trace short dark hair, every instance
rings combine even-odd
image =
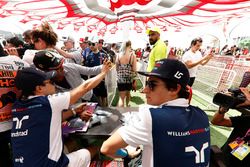
[[[20,45],[23,46],[24,44],[24,42],[20,39],[17,37],[12,37],[7,39],[7,43],[9,43],[13,45],[15,47],[19,47]]]
[[[159,78],[164,82],[164,84],[167,90],[176,90],[177,88],[177,84],[178,84],[177,82],[173,80]],[[180,91],[178,92],[178,96],[179,98],[183,98],[188,99],[189,95],[189,93],[186,89],[186,88],[181,87]]]
[[[193,46],[197,44],[197,42],[198,42],[202,43],[202,41],[203,43],[202,38],[199,37],[194,39],[191,41],[191,46]]]

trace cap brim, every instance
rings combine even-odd
[[[136,72],[140,74],[148,77],[153,76],[160,78],[166,79],[170,79],[168,78],[163,76],[157,73],[147,72],[142,71],[138,71]],[[184,85],[177,82],[177,83],[181,85],[181,88],[185,88],[185,90],[187,85]]]
[[[161,75],[157,73],[147,72],[142,71],[138,71],[139,74],[146,76],[152,76],[161,77],[162,79],[162,76]]]
[[[147,35],[149,35],[150,31],[153,31],[151,29],[147,29],[146,32]]]
[[[155,32],[159,34],[160,34],[160,31],[159,30],[151,29],[147,29],[146,32],[147,35],[149,35],[150,31]]]
[[[61,67],[64,62],[64,60],[66,59],[62,58],[59,63],[59,64],[52,65],[54,66],[48,69],[49,70],[56,70],[60,67]]]

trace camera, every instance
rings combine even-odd
[[[240,89],[236,88],[238,89],[231,89],[227,90],[231,93],[231,95],[220,93],[216,93],[214,97],[213,98],[213,103],[222,107],[226,108],[230,108],[235,109],[237,105],[241,104],[242,103],[246,100],[246,98],[243,93],[242,93]]]

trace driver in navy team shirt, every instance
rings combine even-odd
[[[104,62],[101,73],[94,77],[86,81],[70,91],[56,94],[55,84],[53,84],[53,80],[56,76],[56,71],[51,71],[46,73],[35,68],[26,68],[18,71],[15,80],[16,87],[21,90],[22,94],[21,98],[15,102],[12,108],[13,118],[13,126],[11,132],[11,136],[13,159],[13,163],[15,167],[19,166],[28,167],[88,167],[93,156],[95,155],[98,150],[94,148],[82,149],[72,152],[67,155],[63,153],[62,128],[61,124],[62,122],[62,114],[64,115],[72,116],[78,114],[77,110],[71,109],[62,113],[62,111],[69,108],[69,106],[78,101],[81,97],[100,83],[109,71],[111,67],[111,63],[105,60]]]
[[[163,59],[156,62],[155,66],[151,72],[137,72],[148,77],[146,84],[146,86],[143,91],[146,95],[147,105],[139,107],[139,121],[132,124],[126,125],[120,128],[109,138],[104,142],[101,148],[102,153],[114,158],[119,157],[123,158],[128,156],[128,152],[123,148],[129,145],[136,147],[140,145],[143,145],[142,162],[142,166],[145,167],[171,167],[208,167],[210,159],[210,131],[208,118],[204,111],[197,107],[188,104],[188,98],[189,94],[186,87],[189,80],[189,72],[185,65],[181,61],[170,59]]]

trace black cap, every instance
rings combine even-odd
[[[35,87],[39,85],[43,85],[43,83],[46,79],[47,80],[54,78],[56,75],[56,71],[44,72],[40,70],[33,67],[28,67],[18,71],[16,76],[15,79],[15,85],[17,88],[18,89],[23,91],[24,92],[29,92],[35,90]]]
[[[154,76],[159,78],[172,80],[177,82],[178,83],[183,87],[181,88],[186,88],[187,85],[189,81],[189,72],[187,68],[183,63],[178,60],[172,59],[163,59],[156,62],[154,67],[152,71],[150,72],[148,72],[138,71],[139,74],[147,76]]]
[[[55,54],[57,53],[52,53],[54,52],[43,50],[45,51],[40,51],[36,53],[34,58],[33,61],[34,65],[41,70],[46,71],[55,70],[57,69],[63,64],[64,60],[63,58],[60,58],[54,55]]]

